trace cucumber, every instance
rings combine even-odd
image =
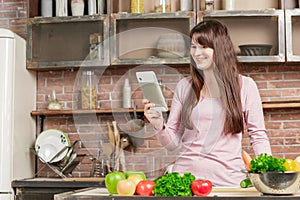
[[[144,172],[138,171],[127,171],[126,170],[125,175],[127,179],[130,175],[135,174],[137,174],[141,176],[143,180],[146,180],[146,176]]]
[[[252,183],[250,179],[251,178],[247,178],[243,180],[240,182],[240,184],[241,188],[245,188],[252,187]]]

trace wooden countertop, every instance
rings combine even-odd
[[[179,200],[183,199],[185,200],[197,198],[201,198],[201,200],[223,199],[226,200],[238,199],[249,200],[258,200],[256,199],[265,200],[271,200],[275,199],[277,200],[300,199],[300,192],[294,195],[264,195],[256,190],[254,187],[250,188],[222,188],[216,187],[215,189],[214,187],[210,195],[206,197],[161,197],[129,196],[124,196],[110,195],[106,188],[88,188],[75,191],[58,194],[54,195],[54,200],[80,200],[82,199],[87,200],[91,199],[96,200],[121,200],[144,199],[150,199],[148,198],[155,199],[173,200],[175,199]]]
[[[104,180],[104,178],[92,177],[90,178],[33,178],[17,180],[13,180],[12,183],[12,187],[15,188],[46,188],[65,187],[83,188],[94,187],[105,187]]]

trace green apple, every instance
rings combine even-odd
[[[119,171],[115,171],[117,172],[111,172],[105,176],[105,185],[108,190],[111,194],[115,194],[119,193],[117,191],[117,185],[119,181],[127,179],[126,178],[126,177],[124,173]]]
[[[127,179],[130,175],[135,174],[137,174],[141,176],[143,180],[146,180],[146,176],[144,172],[138,171],[126,171],[125,174]]]
[[[144,180],[140,174],[132,174],[128,176],[127,179],[128,180],[132,180],[136,186],[140,181]]]

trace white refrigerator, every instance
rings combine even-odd
[[[35,168],[35,158],[30,149],[35,141],[36,129],[35,119],[30,116],[31,111],[35,109],[36,91],[36,73],[26,70],[26,41],[16,34],[9,30],[0,28],[0,200],[8,200],[15,199],[11,185],[12,180],[15,180],[34,177]]]

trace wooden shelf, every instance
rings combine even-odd
[[[33,116],[47,116],[64,115],[71,115],[90,114],[106,114],[117,113],[134,112],[133,108],[126,109],[122,108],[118,108],[120,109],[106,109],[88,110],[44,110],[32,111],[31,114]],[[136,112],[143,112],[144,110],[143,108],[140,108],[136,109]]]
[[[300,100],[296,100],[298,101],[281,101],[267,102],[263,102],[263,108],[266,109],[276,109],[293,108],[300,108]]]
[[[32,111],[31,114],[33,116],[46,116],[65,115],[71,115],[90,114],[106,114],[117,113],[134,112],[133,108],[126,109],[122,108],[118,108],[120,109],[107,109],[87,110],[44,110]],[[300,100],[296,100],[298,101],[283,101],[267,102],[263,102],[263,109],[275,109],[294,108],[300,108]],[[135,110],[139,113],[145,112],[143,108],[138,108]]]

